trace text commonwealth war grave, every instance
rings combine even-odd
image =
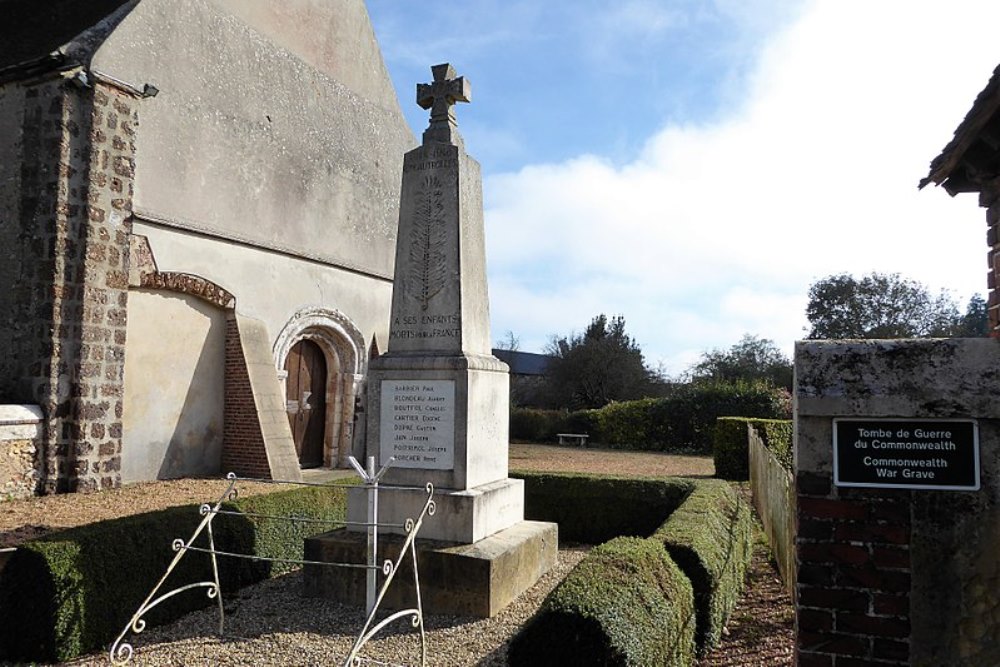
[[[797,343],[795,366],[795,447],[797,523],[796,662],[802,667],[848,665],[996,665],[1000,659],[1000,414],[997,401],[1000,340],[982,339],[811,341]]]
[[[427,483],[434,484],[437,512],[423,523],[418,548],[422,602],[429,613],[493,616],[553,566],[557,551],[557,525],[524,520],[524,481],[508,478],[508,432],[509,398],[507,365],[491,355],[480,170],[477,162],[467,155],[455,121],[454,103],[470,101],[470,84],[446,64],[432,67],[433,83],[417,85],[417,103],[432,113],[422,144],[404,156],[388,350],[369,364],[366,456],[375,458],[377,469],[391,462],[379,488],[378,521],[399,525],[420,511]],[[364,563],[365,533],[349,527],[306,540],[306,559]],[[360,603],[364,601],[364,574],[306,566],[305,587],[309,594]],[[386,601],[389,606],[406,606],[416,594],[403,577],[390,589]],[[348,520],[363,523],[367,509],[366,493],[359,488],[348,496]],[[378,542],[379,558],[396,556],[401,539],[391,534]]]

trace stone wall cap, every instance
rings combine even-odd
[[[0,405],[0,426],[22,424],[35,424],[39,423],[44,419],[44,415],[40,406],[36,405],[12,404]]]

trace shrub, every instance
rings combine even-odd
[[[594,442],[605,442],[600,432],[600,425],[599,420],[600,410],[596,409],[588,409],[571,412],[567,414],[562,422],[559,426],[559,432],[579,433],[588,434]]]
[[[516,441],[543,442],[554,441],[556,432],[561,432],[560,425],[566,418],[567,413],[563,411],[512,407],[510,411],[510,439]]]
[[[761,418],[780,418],[788,416],[787,392],[762,383],[734,382],[703,382],[678,386],[668,397],[612,403],[600,409],[574,412],[567,416],[564,426],[568,431],[589,433],[594,441],[613,448],[679,452],[711,452],[714,423],[719,416],[730,415]]]
[[[713,436],[713,454],[716,476],[723,479],[744,481],[749,479],[748,446],[747,426],[751,425],[756,429],[767,447],[773,451],[781,463],[791,470],[791,458],[792,422],[788,420],[758,419],[739,417],[721,417],[716,420]]]
[[[685,667],[692,664],[694,655],[694,611],[691,585],[659,543],[646,539],[622,537],[597,547],[589,553],[544,602],[540,610],[519,632],[509,645],[508,660],[510,665],[628,665],[633,666],[662,665]]]
[[[188,539],[202,518],[196,506],[185,506],[86,525],[34,540],[19,547],[0,575],[0,604],[5,620],[0,626],[0,659],[62,661],[108,646],[117,636],[176,555],[169,545],[174,538]],[[219,515],[213,522],[214,543],[219,550],[281,558],[302,558],[304,536],[328,529],[320,524],[288,524],[271,519]],[[254,514],[285,515],[342,520],[345,515],[345,491],[312,487],[237,500],[225,507]],[[279,564],[219,558],[219,569],[224,597],[240,587],[289,569]],[[180,561],[160,593],[185,583],[212,580],[209,557],[197,552],[188,552]],[[168,621],[211,602],[202,591],[178,595],[152,610],[145,618],[150,625]],[[208,545],[204,532],[194,546]]]
[[[766,384],[742,382],[712,382],[687,385],[670,400],[676,402],[670,418],[674,432],[672,436],[674,446],[688,447],[707,453],[712,450],[712,431],[718,417],[731,415],[762,418],[787,418],[784,393]]]
[[[793,427],[792,420],[755,420],[751,423],[762,439],[766,447],[772,452],[783,467],[791,473],[793,468],[793,453],[792,449]]]
[[[512,471],[510,476],[525,479],[525,517],[530,520],[549,521],[559,524],[559,535],[562,540],[595,544],[623,535],[647,537],[683,502],[695,486],[695,481],[679,478],[648,480],[552,473],[540,473]]]
[[[703,653],[718,644],[725,622],[743,591],[744,578],[750,562],[753,536],[753,526],[750,508],[728,483],[719,480],[707,480],[696,485],[693,491],[650,539],[665,546],[670,555],[691,582],[698,619],[696,638],[699,653]]]
[[[658,429],[656,405],[664,402],[663,399],[640,399],[640,400],[612,403],[597,411],[598,435],[602,443],[608,444],[615,448],[642,450],[658,450],[663,449],[662,429]]]

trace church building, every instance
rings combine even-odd
[[[5,3],[0,52],[0,449],[21,437],[19,453],[33,470],[13,472],[0,463],[0,485],[16,478],[45,493],[110,488],[131,482],[234,471],[250,476],[297,480],[303,467],[340,467],[351,453],[356,408],[370,355],[386,348],[403,153],[417,144],[404,119],[362,0],[14,0]],[[17,425],[21,436],[3,436]]]

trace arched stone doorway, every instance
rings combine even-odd
[[[302,467],[346,467],[352,441],[355,398],[359,393],[365,365],[364,338],[350,319],[339,311],[315,306],[301,309],[295,313],[277,337],[274,347],[275,364],[284,385],[290,424]],[[313,429],[312,436],[317,438],[315,428],[322,431],[322,461],[317,465],[315,454],[305,454],[300,448],[297,428],[301,428],[303,437],[309,438],[308,429]],[[296,369],[301,371],[303,362],[307,365],[308,388],[302,375],[294,375]],[[325,374],[325,385],[317,383],[320,370]],[[322,360],[321,370],[316,359]],[[322,419],[317,418],[322,408]]]

